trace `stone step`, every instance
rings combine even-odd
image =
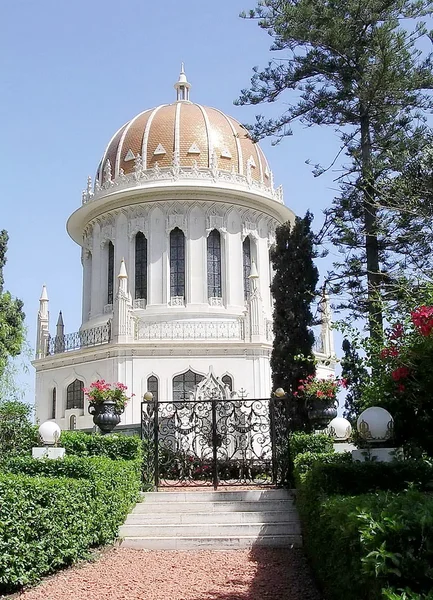
[[[125,525],[149,525],[156,524],[169,525],[192,524],[203,524],[219,522],[220,523],[254,523],[297,522],[298,518],[297,511],[293,508],[289,510],[277,511],[241,512],[237,511],[229,512],[220,512],[216,513],[210,512],[184,512],[132,513],[128,515]]]
[[[206,550],[225,550],[258,547],[274,547],[289,548],[302,546],[302,536],[298,534],[286,535],[281,533],[280,535],[238,536],[219,536],[207,537],[203,536],[193,537],[129,537],[121,541],[121,546],[130,548],[154,550],[195,550],[199,549]]]
[[[296,511],[294,502],[291,498],[287,500],[277,500],[273,501],[269,500],[263,501],[228,501],[206,502],[193,501],[187,502],[150,502],[146,501],[138,503],[132,511],[132,514],[151,514],[184,513],[188,512],[195,513],[201,513],[205,512],[209,513],[230,512],[265,512],[276,511],[278,512],[287,510]]]
[[[268,490],[250,490],[228,491],[205,491],[173,492],[144,492],[142,495],[146,502],[150,503],[171,502],[175,503],[184,502],[212,502],[243,501],[249,501],[282,500],[293,499],[294,496],[290,490],[282,489],[272,489]]]
[[[120,527],[119,534],[120,537],[160,537],[218,537],[263,536],[267,535],[272,536],[286,534],[301,534],[299,522],[295,521],[286,522],[264,523],[210,523],[171,525],[151,524],[147,525],[135,524],[126,524]]]

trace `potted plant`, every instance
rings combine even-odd
[[[310,375],[306,379],[301,380],[295,395],[305,399],[309,420],[314,429],[322,429],[327,426],[330,421],[337,416],[337,393],[342,385],[344,388],[345,381],[335,378],[331,375],[327,378],[323,379]]]
[[[93,417],[93,422],[99,427],[103,434],[110,433],[116,425],[118,425],[127,403],[130,398],[126,394],[127,386],[119,382],[112,384],[106,383],[105,380],[98,380],[90,384],[90,388],[85,388],[84,392],[88,399],[89,403],[88,411]]]

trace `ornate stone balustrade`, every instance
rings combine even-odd
[[[207,321],[197,321],[151,322],[140,319],[137,323],[135,331],[135,341],[163,340],[226,340],[245,341],[245,328],[244,319],[240,319],[228,321],[219,320]]]
[[[284,203],[282,185],[275,189],[257,181],[252,178],[250,173],[244,176],[233,171],[225,171],[214,168],[199,168],[196,163],[193,167],[180,167],[176,165],[170,167],[160,168],[157,162],[152,169],[143,170],[137,160],[134,172],[126,175],[122,170],[119,176],[113,179],[111,177],[101,185],[97,180],[93,190],[91,177],[88,178],[87,187],[82,196],[82,204],[86,204],[108,193],[136,187],[143,187],[148,183],[153,183],[159,181],[189,181],[197,183],[204,182],[211,182],[237,185],[260,192],[261,194],[282,204]]]

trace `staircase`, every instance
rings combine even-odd
[[[142,549],[167,550],[212,549],[216,550],[246,548],[254,546],[281,547],[298,547],[302,545],[301,530],[292,492],[285,490],[251,490],[246,491],[213,491],[161,492],[143,493],[141,501],[134,508],[119,531],[121,546]]]

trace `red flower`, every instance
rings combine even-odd
[[[422,336],[427,337],[430,335],[433,329],[433,306],[422,306],[411,312],[411,318],[413,323],[416,327],[418,331]]]
[[[319,397],[319,398],[324,396],[324,392],[320,390],[319,389],[316,393],[317,397]]]
[[[346,378],[342,378],[340,381],[342,387],[345,389],[348,387],[348,379]]]
[[[401,338],[404,332],[403,325],[399,322],[394,325],[390,338],[391,340],[395,340]]]
[[[391,374],[393,380],[397,382],[407,377],[410,373],[409,369],[405,366],[401,366],[394,370]]]
[[[398,391],[400,392],[404,392],[406,388],[404,384],[400,383],[398,386]]]
[[[399,349],[394,346],[392,346],[388,348],[385,348],[381,351],[380,356],[381,359],[385,359],[390,357],[397,358],[399,354]]]

